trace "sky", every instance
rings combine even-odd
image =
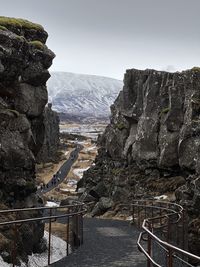
[[[0,0],[1,11],[0,15],[4,16],[24,18],[43,25],[49,36],[47,43],[48,46],[56,55],[51,71],[62,71],[98,75],[122,79],[126,69],[134,68],[141,69],[152,68],[160,70],[178,71],[200,65],[200,0]]]

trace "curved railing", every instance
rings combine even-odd
[[[178,267],[195,266],[200,264],[200,257],[188,252],[187,249],[187,240],[188,232],[187,228],[188,224],[187,218],[183,207],[175,203],[167,202],[163,201],[149,200],[136,200],[128,206],[131,211],[133,222],[137,224],[142,230],[139,236],[137,244],[140,251],[146,256],[147,260],[147,266],[150,267],[154,266],[159,267]]]
[[[75,204],[56,207],[48,207],[26,208],[22,209],[0,210],[0,233],[7,237],[12,238],[9,243],[7,250],[9,260],[13,267],[17,266],[22,255],[21,254],[22,246],[27,249],[26,245],[30,245],[30,238],[36,238],[35,236],[40,232],[38,240],[42,238],[44,232],[46,236],[47,248],[44,257],[47,257],[43,266],[48,266],[54,262],[68,255],[81,245],[83,244],[83,216],[86,211],[85,204],[77,202]],[[54,243],[56,243],[60,241],[60,247],[62,247],[61,257],[54,255]],[[41,263],[36,263],[33,265],[42,267]]]

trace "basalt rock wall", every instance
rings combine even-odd
[[[110,125],[108,126],[104,135],[105,141],[105,148],[108,154],[114,159],[121,158],[126,158],[130,162],[134,162],[140,169],[155,168],[162,170],[177,171],[186,170],[192,173],[198,171],[199,165],[199,138],[200,126],[199,122],[200,100],[200,71],[187,71],[180,73],[174,73],[160,72],[152,70],[141,71],[135,70],[128,70],[124,79],[124,87],[117,99],[112,107],[112,116]]]
[[[194,69],[181,72],[171,73],[152,70],[144,70],[144,71],[133,69],[126,71],[124,78],[124,86],[122,90],[111,108],[112,113],[110,123],[107,127],[102,137],[99,138],[99,151],[96,161],[96,165],[91,167],[84,175],[78,186],[86,188],[85,198],[90,201],[94,199],[97,203],[92,213],[95,215],[105,212],[110,207],[120,202],[128,202],[135,198],[141,198],[176,192],[177,199],[190,210],[191,220],[199,218],[199,210],[200,206],[199,197],[200,192],[198,178],[200,170],[200,121],[199,117],[200,113],[200,69],[192,68]],[[194,243],[191,237],[190,247],[192,251],[200,254],[198,245]],[[190,230],[190,234],[194,236],[194,227]],[[198,220],[195,225],[200,225]],[[195,208],[191,209],[195,202]],[[195,252],[194,247],[197,248]]]
[[[45,135],[43,144],[37,156],[37,162],[49,162],[56,161],[58,158],[58,150],[60,142],[59,137],[59,122],[60,122],[59,118],[58,113],[52,110],[52,105],[50,102],[46,108],[45,107],[44,114],[44,119]]]
[[[51,65],[55,55],[45,44],[48,35],[42,26],[30,22],[26,20],[0,17],[0,201],[5,207],[19,208],[36,206],[41,205],[41,201],[35,193],[36,189],[35,180],[35,159],[44,141],[45,131],[43,113],[48,97],[46,83],[50,76],[48,69]],[[33,251],[38,251],[41,238],[43,235],[44,225],[39,223],[23,229],[21,239],[21,248],[25,256]],[[4,233],[6,238],[11,235]],[[29,235],[29,239],[22,238]]]

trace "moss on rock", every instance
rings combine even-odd
[[[30,41],[29,44],[33,46],[35,48],[41,50],[43,50],[45,46],[41,41],[35,40],[34,41]]]
[[[126,125],[122,122],[118,122],[116,125],[117,129],[122,130],[126,128]]]
[[[170,109],[171,108],[167,107],[163,109],[162,108],[161,115],[164,114],[168,113],[170,110]]]
[[[200,72],[200,67],[196,67],[196,66],[191,69],[193,71]]]
[[[16,116],[14,117],[19,117],[20,113],[16,110],[10,109],[6,109],[6,111],[10,112]]]
[[[28,29],[43,30],[45,29],[39,24],[33,23],[29,21],[24,19],[16,18],[6,17],[0,16],[0,26],[8,27],[9,26],[20,28]]]
[[[0,30],[6,31],[7,29],[7,28],[1,25],[0,26]]]

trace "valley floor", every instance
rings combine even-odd
[[[51,180],[53,176],[60,168],[69,158],[71,152],[76,148],[77,144],[83,145],[83,149],[79,153],[78,158],[71,168],[70,172],[68,174],[65,178],[63,182],[59,184],[56,188],[47,193],[43,195],[45,201],[48,201],[48,205],[52,205],[49,202],[53,201],[58,203],[64,199],[68,197],[73,197],[77,195],[75,191],[77,182],[82,178],[83,172],[87,170],[93,163],[94,165],[94,160],[97,154],[97,149],[96,144],[91,137],[86,137],[84,141],[80,138],[79,140],[70,140],[67,138],[61,138],[62,148],[60,152],[61,156],[59,162],[55,163],[55,162],[46,163],[37,165],[37,169],[36,176],[38,187],[43,183],[47,184]],[[78,131],[77,134],[81,134]]]

